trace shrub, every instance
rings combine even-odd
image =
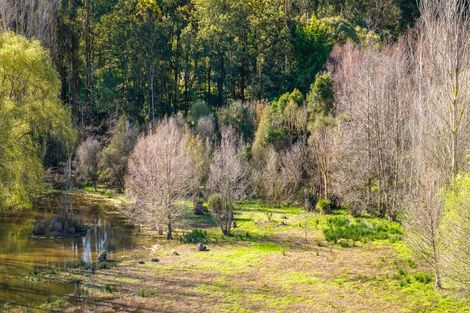
[[[389,223],[385,221],[371,221],[362,219],[356,220],[352,220],[345,216],[331,217],[327,221],[327,227],[324,231],[324,234],[327,241],[337,243],[342,239],[351,240],[354,242],[366,242],[370,240],[382,240],[389,239],[394,240],[401,235],[401,231],[397,223]]]
[[[432,282],[433,279],[432,278],[430,274],[425,272],[419,272],[415,274],[415,280],[419,282],[424,284],[428,284]]]
[[[323,214],[331,214],[333,210],[333,203],[330,199],[326,198],[323,198],[319,200],[316,205],[316,209]]]
[[[312,84],[306,100],[308,109],[311,114],[319,114],[328,115],[333,113],[334,107],[334,101],[333,80],[331,74],[328,72],[323,72],[316,75],[315,80]]]
[[[181,239],[182,244],[183,243],[202,243],[207,244],[210,240],[209,235],[206,231],[198,229],[195,229],[190,232],[183,235]]]
[[[446,262],[446,273],[450,279],[457,285],[467,291],[470,291],[470,232],[470,171],[459,175],[444,191],[444,199],[445,211],[441,225],[441,233],[446,235],[443,236],[445,247],[444,251]]]
[[[224,235],[231,235],[231,230],[234,218],[234,216],[231,203],[224,197],[220,194],[214,194],[209,197],[208,206],[211,212],[218,224],[219,224]]]

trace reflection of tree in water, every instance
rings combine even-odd
[[[130,227],[126,227],[123,225],[117,225],[112,221],[103,218],[99,218],[96,224],[87,232],[86,236],[82,237],[82,261],[86,263],[93,263],[93,256],[97,256],[101,252],[105,250],[111,256],[118,251],[124,251],[128,249],[132,249],[134,245],[133,243],[134,229]]]

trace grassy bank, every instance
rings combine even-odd
[[[379,312],[470,312],[470,300],[445,292],[436,292],[433,287],[433,277],[411,257],[401,240],[401,228],[398,224],[376,219],[354,219],[345,215],[325,216],[305,212],[297,207],[271,208],[255,202],[238,203],[236,210],[237,227],[232,237],[223,237],[209,217],[189,216],[180,233],[188,233],[196,227],[205,231],[196,233],[197,242],[203,238],[209,248],[209,252],[198,252],[195,243],[183,243],[178,240],[170,242],[154,239],[114,267],[100,270],[90,276],[82,276],[81,305],[95,312],[131,311],[148,312]],[[151,258],[159,258],[159,263],[151,262]],[[192,234],[186,236],[191,242]]]

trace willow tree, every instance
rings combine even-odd
[[[43,170],[42,159],[45,154],[45,148],[48,139],[53,138],[66,146],[68,152],[71,151],[75,138],[75,133],[73,129],[69,110],[59,102],[60,82],[56,73],[53,68],[47,51],[43,49],[38,41],[29,41],[25,38],[8,32],[0,35],[0,182],[0,210],[29,207],[31,203],[31,196],[40,190],[42,181]]]

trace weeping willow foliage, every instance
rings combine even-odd
[[[76,139],[76,133],[72,125],[70,111],[59,102],[60,82],[48,56],[48,52],[42,48],[38,41],[30,41],[23,37],[7,32],[0,35],[0,212],[7,210],[30,207],[31,203],[31,196],[41,189],[43,172],[42,160],[48,138],[53,138],[64,145],[67,151],[71,151]]]

